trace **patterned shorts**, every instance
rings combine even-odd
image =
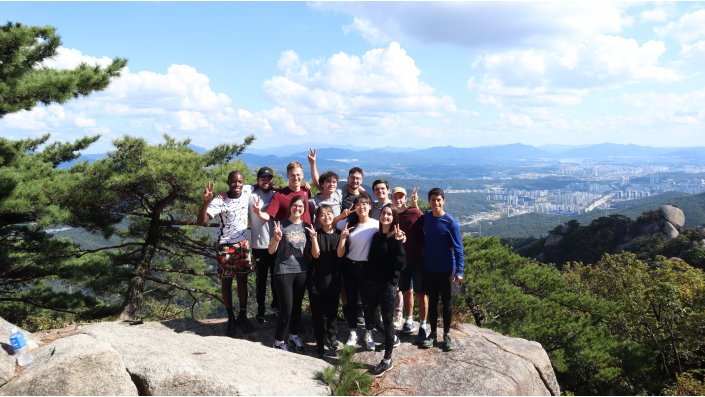
[[[226,244],[218,245],[217,248],[218,273],[221,278],[232,278],[237,274],[246,274],[255,271],[255,268],[250,259],[250,248],[248,240],[244,240],[237,243],[231,244]]]

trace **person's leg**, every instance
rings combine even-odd
[[[402,291],[403,307],[403,315],[405,319],[412,317],[414,302],[414,289],[409,289],[411,290]]]
[[[277,292],[279,311],[277,318],[277,322],[275,330],[275,343],[285,341],[289,328],[291,316],[291,310],[293,303],[293,292],[292,288],[293,276],[292,274],[284,274],[280,275],[275,275],[275,287]]]
[[[332,342],[337,342],[337,316],[339,304],[340,286],[336,281],[333,281],[329,287],[325,292],[323,306],[325,321],[325,327],[328,340]],[[333,336],[335,340],[332,340]]]
[[[393,316],[395,307],[394,304],[395,297],[397,294],[397,287],[387,284],[382,288],[381,307],[385,333],[385,350],[384,359],[391,359],[395,337],[395,331],[393,321]]]
[[[365,320],[365,329],[368,331],[372,331],[376,323],[376,312],[380,304],[380,300],[382,296],[379,283],[369,281],[364,283],[365,289],[366,304],[364,308]]]
[[[260,314],[263,320],[265,309],[265,302],[267,283],[267,278],[269,270],[269,266],[265,263],[266,261],[265,256],[269,256],[266,249],[252,249],[253,260],[255,261],[256,269],[256,299],[258,320],[260,320]],[[274,290],[272,287],[272,294]]]
[[[326,304],[325,299],[321,294],[313,293],[309,292],[309,299],[311,304],[312,314],[312,319],[314,334],[316,341],[317,347],[324,345],[325,336],[324,315],[324,307]]]
[[[232,305],[232,278],[220,278],[221,286],[221,295],[227,314],[228,318],[226,331],[226,335],[232,337],[235,335],[236,319],[234,311]]]
[[[450,279],[450,272],[447,275],[439,280],[440,286],[439,291],[442,305],[443,309],[443,325],[444,335],[448,335],[450,330],[452,319],[452,297],[451,290],[452,282]]]
[[[306,272],[294,274],[292,282],[292,297],[293,299],[291,312],[290,334],[299,335],[300,329],[303,297],[304,297],[306,289]]]
[[[436,274],[428,272],[424,274],[424,281],[429,303],[428,314],[430,329],[429,335],[437,336],[437,331],[438,309],[439,295],[438,284]]]
[[[344,306],[344,313],[349,329],[352,330],[356,329],[357,325],[357,309],[358,291],[359,287],[357,283],[359,270],[357,269],[358,265],[348,261],[344,261],[343,268],[345,272],[343,277],[344,285],[345,298],[346,303]]]

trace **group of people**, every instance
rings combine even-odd
[[[244,333],[254,329],[247,317],[247,274],[256,270],[257,322],[265,323],[265,301],[268,273],[271,277],[272,308],[278,312],[273,347],[287,351],[291,348],[303,352],[304,343],[300,336],[303,297],[308,289],[317,354],[323,357],[327,348],[334,352],[338,349],[337,315],[340,301],[349,331],[346,345],[355,346],[359,342],[358,323],[364,323],[363,345],[367,350],[384,349],[384,358],[370,371],[378,376],[392,367],[392,351],[400,342],[395,327],[404,335],[411,335],[416,329],[412,316],[415,298],[418,305],[419,326],[416,341],[421,347],[430,348],[438,341],[437,323],[439,300],[442,306],[443,326],[443,350],[450,351],[456,347],[450,333],[452,315],[451,296],[463,278],[464,260],[462,237],[458,222],[444,210],[445,196],[443,189],[433,188],[428,193],[429,211],[423,213],[417,208],[418,188],[412,189],[411,206],[407,206],[407,191],[401,186],[390,190],[387,180],[376,179],[371,186],[377,201],[362,187],[363,171],[360,167],[350,168],[344,189],[338,189],[339,176],[331,170],[319,175],[316,163],[316,150],[311,148],[308,158],[313,184],[321,192],[314,196],[305,181],[303,165],[295,161],[288,164],[286,172],[288,186],[281,188],[273,187],[273,170],[267,166],[258,169],[256,185],[245,185],[242,172],[234,171],[228,175],[228,191],[214,195],[212,182],[207,184],[198,217],[198,224],[206,224],[210,218],[218,217],[220,222],[217,257],[223,302],[228,313],[227,334],[232,337],[239,326]],[[236,317],[233,306],[232,292],[233,277],[236,281],[240,310]],[[377,327],[384,335],[384,346],[374,343],[373,331]]]

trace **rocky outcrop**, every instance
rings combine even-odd
[[[660,208],[664,215],[665,220],[668,222],[678,230],[681,230],[685,224],[685,216],[683,211],[679,208],[672,205],[661,205]]]
[[[266,324],[255,324],[255,332],[234,339],[221,336],[224,331],[224,320],[198,321],[191,319],[147,323],[131,326],[125,323],[109,322],[73,327],[60,333],[38,333],[34,336],[43,340],[42,346],[34,351],[35,363],[16,372],[12,380],[0,388],[1,395],[241,395],[330,395],[330,389],[316,379],[316,375],[329,365],[338,363],[335,357],[315,358],[310,329],[302,335],[309,343],[306,355],[271,349],[274,320],[272,315]],[[375,383],[375,394],[391,395],[559,395],[560,391],[547,354],[538,343],[511,337],[463,323],[452,331],[459,348],[447,353],[438,348],[423,350],[410,343],[414,337],[403,337],[401,346],[394,350],[394,367]],[[383,353],[359,350],[354,359],[371,365],[379,362]],[[348,331],[341,327],[340,337],[344,337]],[[307,315],[303,324],[308,324],[310,320]],[[375,333],[375,338],[380,340],[382,335]]]
[[[423,350],[414,345],[405,342],[393,352],[394,368],[386,373],[378,382],[377,395],[560,395],[560,390],[548,356],[539,343],[517,338],[506,337],[496,332],[467,324],[463,324],[451,331],[459,347],[451,352],[443,352],[439,347]],[[382,353],[366,352],[357,354],[356,358],[370,365],[376,365],[382,357]]]

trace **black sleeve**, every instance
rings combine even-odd
[[[399,282],[400,274],[406,267],[406,256],[402,241],[398,240],[393,237],[389,238],[391,243],[392,253],[392,262],[394,266],[394,272],[392,282],[395,286]]]

